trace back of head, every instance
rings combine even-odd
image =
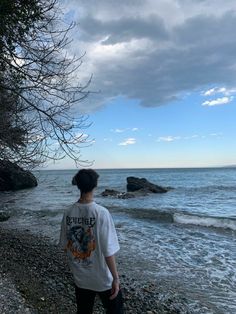
[[[98,178],[99,176],[96,171],[95,171],[92,169],[82,169],[77,172],[77,173],[73,178],[72,183],[73,185],[77,185],[78,189],[80,189],[81,193],[87,193],[92,191],[97,185]]]

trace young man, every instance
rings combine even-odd
[[[64,214],[61,226],[60,244],[66,251],[69,258],[69,264],[74,277],[76,288],[76,295],[78,314],[89,314],[93,312],[93,307],[96,294],[100,297],[107,314],[123,314],[123,304],[122,297],[119,285],[119,276],[117,270],[115,259],[115,254],[119,249],[119,245],[113,221],[110,214],[107,209],[95,203],[93,199],[93,191],[96,186],[99,175],[92,169],[81,169],[74,177],[72,183],[77,186],[80,191],[80,199],[68,209]]]

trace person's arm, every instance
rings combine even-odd
[[[113,256],[105,257],[105,258],[107,265],[113,277],[112,288],[112,292],[110,298],[111,300],[115,298],[118,294],[120,288],[120,284],[119,277],[116,265],[115,256],[116,255],[111,255]]]

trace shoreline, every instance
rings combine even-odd
[[[55,313],[68,314],[76,313],[76,308],[73,279],[66,262],[66,258],[63,252],[55,245],[50,242],[50,238],[33,234],[28,230],[9,229],[0,224],[0,285],[1,289],[0,304],[0,312],[5,314],[14,313]],[[174,291],[170,291],[164,295],[159,291],[156,283],[147,281],[143,282],[136,278],[131,278],[125,269],[125,265],[122,261],[122,256],[117,255],[117,259],[121,282],[121,286],[124,299],[126,314],[178,314],[188,314],[192,313],[189,309],[185,300],[175,295]],[[101,305],[100,300],[96,299],[94,310],[94,314],[99,314],[104,313]]]

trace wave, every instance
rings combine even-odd
[[[146,208],[147,209],[135,208],[126,208],[117,206],[108,207],[112,212],[119,213],[123,213],[137,219],[146,220],[151,220],[152,222],[163,223],[173,223],[185,225],[193,225],[205,227],[211,227],[224,229],[228,229],[236,231],[236,217],[227,217],[207,216],[189,213],[183,212],[176,212],[176,210],[172,208],[166,209],[165,210]],[[34,211],[28,209],[24,210],[17,210],[11,209],[10,214],[12,216],[35,216],[39,218],[54,218],[58,217],[59,221],[60,220],[65,208],[58,208]],[[3,211],[6,212],[7,208]]]
[[[123,208],[116,206],[111,206],[113,207],[109,209],[115,212],[123,212],[135,218],[140,219],[147,219],[160,222],[169,223],[173,223],[174,221],[173,217],[173,213],[165,211],[162,211],[154,209],[150,209],[130,208]]]
[[[175,223],[197,225],[207,227],[213,227],[217,228],[230,229],[236,231],[236,220],[235,218],[215,217],[204,216],[188,214],[178,213],[173,214],[173,219]]]
[[[236,218],[231,218],[212,216],[206,216],[200,215],[181,212],[174,212],[172,208],[169,212],[153,209],[147,209],[143,210],[135,208],[130,209],[126,208],[113,208],[114,211],[124,212],[129,215],[135,218],[142,219],[147,219],[158,222],[163,223],[174,223],[188,225],[194,225],[206,227],[211,227],[224,229],[228,229],[236,231]]]

